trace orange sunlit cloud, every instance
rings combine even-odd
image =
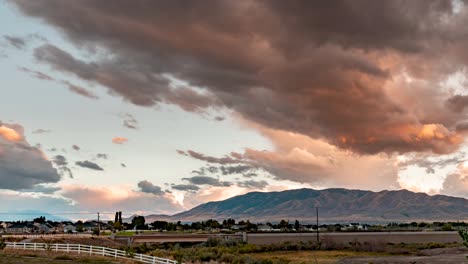
[[[18,141],[22,139],[22,136],[17,132],[15,130],[5,126],[0,126],[0,136],[4,138],[9,141]]]
[[[129,141],[127,140],[129,139],[122,137],[116,137],[112,139],[112,142],[116,144],[123,144]]]

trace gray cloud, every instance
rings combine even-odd
[[[194,192],[199,190],[201,188],[197,186],[192,184],[179,184],[177,185],[173,185],[171,186],[172,188],[177,190],[184,191]]]
[[[192,150],[189,150],[185,152],[183,151],[178,151],[179,154],[183,155],[187,155],[193,158],[211,163],[226,164],[239,163],[241,162],[237,159],[227,156],[220,158],[209,156],[203,154]]]
[[[85,97],[91,99],[96,99],[100,98],[93,93],[85,88],[82,87],[65,80],[60,81],[42,72],[34,70],[24,67],[18,67],[19,70],[29,74],[34,77],[41,80],[50,81],[65,85],[69,90],[70,91],[74,93]]]
[[[123,124],[125,128],[126,127],[130,129],[138,129],[139,125],[137,120],[136,120],[134,116],[128,113],[127,112],[124,116]]]
[[[365,0],[351,3],[337,0],[321,3],[313,1],[249,1],[245,2],[231,1],[180,3],[176,1],[164,3],[157,1],[140,5],[116,0],[110,6],[107,2],[84,0],[71,3],[51,0],[12,0],[25,15],[41,18],[62,31],[71,42],[85,49],[100,48],[113,52],[112,58],[98,58],[94,61],[83,61],[52,45],[45,45],[35,50],[36,59],[62,72],[108,87],[110,92],[138,105],[151,106],[163,103],[175,104],[187,111],[202,112],[209,108],[229,108],[244,118],[270,128],[288,131],[326,140],[335,146],[363,154],[420,152],[449,153],[457,150],[462,141],[453,129],[461,114],[445,110],[442,103],[451,95],[439,91],[436,84],[454,71],[468,66],[468,59],[464,54],[468,42],[467,7],[462,4],[459,12],[454,12],[453,1],[414,1],[410,3]],[[404,102],[413,92],[404,83],[389,90],[389,85],[400,76],[403,69],[409,75],[435,85],[417,100],[428,103],[415,104]],[[197,90],[186,87],[175,87],[169,76],[202,88]],[[438,137],[429,137],[430,133],[420,134],[436,128]],[[429,104],[433,110],[425,111]]]
[[[61,175],[68,174],[69,178],[73,178],[73,174],[71,170],[68,166],[68,163],[67,158],[61,155],[56,155],[52,160],[53,163],[55,164]]]
[[[447,99],[446,104],[447,107],[456,112],[462,112],[468,105],[468,96],[459,95],[455,95]]]
[[[162,191],[161,187],[153,185],[152,183],[146,180],[138,182],[138,186],[142,192],[149,193],[151,193],[155,195],[162,195],[166,192]]]
[[[84,161],[79,161],[75,162],[75,164],[81,167],[90,169],[94,170],[103,171],[104,169],[97,164],[93,162],[86,160]]]
[[[104,159],[108,159],[108,155],[104,153],[98,153],[96,156],[96,158]]]
[[[9,43],[7,44],[9,44],[14,47],[18,49],[24,49],[26,45],[26,41],[25,39],[20,37],[14,36],[12,36],[6,35],[2,37]]]
[[[52,163],[46,159],[43,152],[38,148],[30,145],[26,140],[23,133],[24,130],[22,126],[17,124],[8,124],[0,122],[0,189],[7,189],[15,190],[28,189],[32,189],[39,184],[52,183],[58,182],[61,178],[57,171],[52,167]]]
[[[51,131],[52,130],[42,129],[37,129],[33,131],[32,132],[32,133],[37,134],[41,134],[50,133]]]
[[[225,120],[225,117],[221,116],[217,116],[213,119],[216,121],[219,121],[220,122]]]
[[[192,176],[194,177],[187,178],[183,178],[181,179],[185,180],[194,185],[204,185],[219,186],[223,186],[227,187],[232,185],[232,183],[231,182],[223,181],[218,181],[220,180],[215,178],[204,176]]]
[[[425,169],[427,173],[431,174],[435,173],[435,169],[442,169],[450,165],[457,165],[466,161],[464,152],[453,157],[445,158],[435,157],[431,157],[434,159],[430,159],[426,156],[416,156],[409,159],[403,162],[398,162],[398,167],[401,169],[405,169],[410,166],[414,165]]]
[[[61,155],[58,155],[54,157],[53,161],[56,165],[61,166],[66,166],[68,163],[65,157]]]
[[[50,81],[54,81],[56,80],[52,77],[42,72],[34,70],[24,67],[18,67],[19,70],[23,72],[27,73],[36,78],[42,80]]]
[[[71,83],[68,81],[66,81],[62,80],[61,82],[67,86],[70,91],[74,93],[90,99],[99,99],[99,97],[95,95],[95,94],[85,88],[82,87]]]
[[[41,185],[37,185],[32,189],[24,189],[20,191],[29,192],[34,192],[48,194],[52,194],[62,189],[59,187],[54,187]]]
[[[238,186],[246,188],[255,189],[263,189],[268,186],[268,183],[265,181],[264,180],[260,181],[249,180],[247,181],[243,181],[238,183]]]
[[[239,165],[235,166],[221,166],[220,168],[223,174],[223,175],[238,174],[242,174],[257,169],[252,166],[248,165]]]

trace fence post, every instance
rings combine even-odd
[[[140,254],[140,261],[142,261],[142,256],[144,255]]]
[[[81,244],[78,244],[78,254],[80,254],[81,248]]]
[[[16,249],[16,242],[13,242],[13,248]]]
[[[105,247],[102,247],[102,256],[105,256]]]
[[[153,256],[153,259],[152,264],[155,264],[156,258],[155,260],[155,256]]]
[[[114,249],[114,258],[117,258],[117,251],[118,250]]]
[[[55,244],[55,250],[57,253],[58,249],[58,244]]]
[[[69,244],[67,242],[67,254],[69,251]]]
[[[23,249],[26,249],[26,243],[23,243]]]
[[[34,243],[33,245],[33,249],[35,252],[36,248],[36,243]]]
[[[91,244],[90,249],[90,256],[92,253],[93,246]]]

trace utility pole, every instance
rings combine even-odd
[[[318,214],[318,207],[314,207],[316,208],[316,225],[317,229],[316,231],[317,243],[319,243],[319,229]]]
[[[97,234],[99,237],[100,233],[100,214],[101,213],[97,212],[98,220],[98,234]]]

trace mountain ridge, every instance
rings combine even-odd
[[[404,189],[400,190],[385,190],[377,192],[362,190],[334,188],[319,190],[303,188],[292,190],[269,192],[253,192],[236,196],[220,201],[213,201],[205,203],[183,212],[163,217],[165,221],[181,221],[185,222],[200,221],[211,219],[223,220],[229,218],[249,220],[259,222],[275,222],[284,219],[297,219],[304,222],[312,222],[316,220],[315,207],[319,207],[319,217],[322,222],[398,222],[421,221],[463,221],[468,220],[468,200],[464,198],[441,195],[429,195],[425,193],[408,191]],[[163,220],[157,217],[153,220]]]

